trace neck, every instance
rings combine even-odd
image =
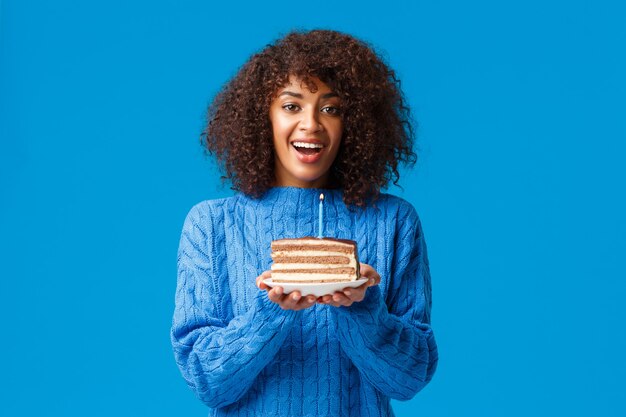
[[[334,188],[329,186],[330,184],[329,177],[328,173],[317,179],[310,181],[303,180],[296,178],[285,176],[277,171],[273,185],[275,187],[286,187],[309,188]]]

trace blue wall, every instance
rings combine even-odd
[[[398,416],[482,416],[625,415],[626,341],[623,301],[626,297],[625,245],[626,69],[626,9],[615,2],[554,1],[398,2],[383,4],[348,2],[212,5],[204,1],[31,1],[3,0],[0,11],[0,217],[1,415],[106,416],[204,416],[208,412],[187,388],[174,363],[168,336],[174,298],[176,249],[184,215],[199,200],[229,195],[212,163],[204,157],[197,141],[207,104],[218,89],[252,53],[292,28],[331,28],[351,33],[378,46],[398,73],[419,125],[420,162],[402,178],[403,189],[390,189],[411,201],[420,212],[429,247],[434,289],[433,323],[440,348],[440,367],[432,383],[411,402],[393,402]]]

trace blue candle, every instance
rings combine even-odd
[[[318,238],[322,238],[323,236],[322,232],[323,228],[323,206],[324,194],[322,193],[319,198],[320,202],[319,203],[319,217],[318,234]]]

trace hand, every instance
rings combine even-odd
[[[256,278],[256,284],[259,289],[267,291],[268,297],[272,302],[276,303],[284,310],[302,310],[315,305],[316,297],[312,295],[306,297],[302,297],[300,291],[294,291],[289,294],[283,294],[283,288],[279,286],[272,288],[261,281],[271,277],[271,271],[266,271]]]
[[[380,282],[380,276],[369,264],[360,263],[360,274],[362,278],[369,278],[367,282],[356,288],[346,288],[331,295],[326,295],[318,298],[317,302],[321,304],[326,304],[335,307],[343,306],[348,307],[355,302],[359,302],[364,299],[367,288],[371,286],[378,285]]]

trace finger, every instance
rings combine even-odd
[[[373,267],[367,264],[360,263],[360,274],[362,278],[368,278],[367,285],[370,286],[378,285],[380,282],[380,276]]]
[[[372,285],[376,285],[380,284],[381,280],[381,278],[379,274],[375,271],[373,271],[374,284]]]
[[[353,297],[358,296],[359,292],[363,292],[362,291],[359,287],[355,288],[351,288],[349,287],[344,289],[343,290],[343,295],[350,299],[353,299]]]
[[[371,279],[373,274],[373,270],[369,265],[363,264],[362,265],[360,271],[360,278],[364,278],[368,279],[367,284],[369,281],[369,279]]]
[[[271,287],[266,285],[266,284],[262,282],[266,279],[271,278],[271,272],[272,271],[269,270],[265,271],[260,275],[256,278],[256,284],[260,289],[264,290]]]
[[[321,303],[326,304],[330,303],[332,299],[332,295],[328,294],[321,297]]]
[[[288,310],[294,310],[299,301],[302,297],[299,291],[294,291],[289,294],[286,294],[284,299],[281,303],[281,307]]]
[[[279,303],[282,301],[283,291],[282,287],[277,286],[269,291],[268,292],[268,297],[272,302]]]
[[[361,263],[360,266],[360,274],[362,278],[372,278],[375,273],[376,275],[376,272],[373,267],[367,264]]]
[[[367,264],[360,262],[360,268],[359,268],[362,275],[366,275],[370,273],[373,269],[369,264]]]
[[[350,304],[353,302],[347,297],[339,292],[335,292],[332,297],[333,302],[337,303],[340,305],[344,305],[348,303]]]
[[[256,285],[259,289],[264,290],[265,290],[271,287],[267,286],[263,281],[265,279],[261,276],[260,276],[256,278]]]
[[[345,296],[353,302],[359,302],[363,300],[367,286],[366,287],[365,284],[355,288],[346,288],[343,292]]]
[[[315,304],[316,298],[316,297],[312,295],[307,295],[309,296],[303,297],[297,302],[296,308],[300,310],[308,308]]]

